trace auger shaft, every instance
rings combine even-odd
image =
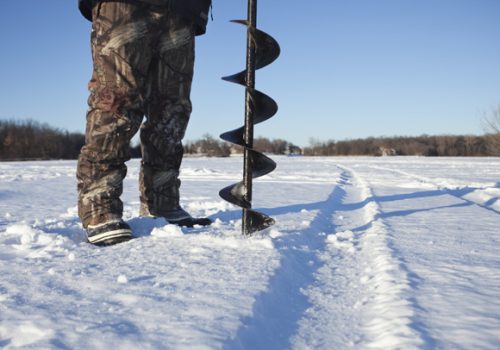
[[[267,175],[275,169],[276,163],[264,154],[253,149],[254,125],[263,122],[277,114],[278,107],[275,101],[267,95],[255,89],[255,71],[270,64],[280,55],[280,49],[278,43],[271,36],[256,28],[257,14],[257,0],[248,0],[248,15],[246,20],[233,20],[232,22],[247,26],[247,44],[246,69],[238,73],[221,78],[224,80],[245,87],[245,116],[244,125],[233,130],[222,133],[220,137],[225,141],[244,147],[244,155],[243,180],[221,189],[219,193],[222,198],[235,205],[243,208],[242,223],[242,231],[245,236],[267,228],[274,224],[274,219],[252,209],[252,179]]]
[[[244,133],[243,135],[245,144],[244,153],[244,159],[243,182],[245,190],[245,198],[250,204],[252,200],[252,169],[253,167],[249,150],[253,148],[254,128],[254,98],[256,59],[256,43],[253,37],[253,33],[257,23],[257,0],[248,0],[247,29],[247,43],[246,66],[246,82],[245,105],[245,116]],[[249,211],[244,207],[242,214],[242,234],[249,234]]]

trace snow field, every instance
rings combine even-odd
[[[457,159],[441,163],[439,173],[432,163],[416,171],[413,164],[401,165],[396,170],[393,164],[380,166],[357,164],[357,171],[375,190],[375,197],[387,226],[395,233],[388,244],[402,261],[401,266],[407,271],[411,287],[409,295],[413,305],[414,314],[412,328],[419,331],[424,348],[483,349],[494,349],[498,347],[500,336],[500,320],[498,312],[498,302],[490,297],[500,291],[500,261],[494,252],[498,255],[499,219],[498,212],[490,206],[491,202],[472,201],[463,194],[477,188],[488,191],[498,185],[490,179],[498,173],[500,167],[491,167],[489,172],[485,171],[492,160],[471,160],[477,172],[483,171],[483,176],[478,175],[470,185],[466,184],[468,174],[456,164]],[[428,168],[432,168],[436,179],[428,177]],[[420,187],[411,181],[417,178],[421,181]],[[395,191],[394,184],[399,184],[401,190]]]
[[[387,229],[377,215],[379,211],[375,203],[370,200],[372,194],[369,187],[351,169],[340,167],[341,174],[336,198],[330,198],[337,218],[333,218],[337,232],[326,236],[326,251],[320,254],[323,265],[315,276],[318,284],[305,292],[313,302],[313,306],[308,312],[316,317],[322,315],[323,323],[331,323],[327,328],[333,330],[325,334],[325,328],[318,328],[316,323],[308,319],[301,321],[302,328],[297,341],[297,348],[327,348],[333,344],[335,348],[375,348],[379,349],[396,348],[414,348],[421,344],[420,336],[411,327],[411,318],[413,314],[410,303],[406,298],[405,292],[409,287],[405,272],[399,268],[399,262],[387,245]],[[350,318],[347,328],[343,318],[331,315],[348,314]]]
[[[496,349],[500,347],[500,268],[499,197],[500,159],[491,158],[463,159],[397,158],[278,158],[278,170],[256,181],[253,206],[278,220],[274,227],[249,239],[241,236],[240,210],[218,198],[219,189],[241,178],[241,158],[221,159],[186,158],[182,170],[182,205],[195,215],[207,215],[215,221],[209,228],[180,229],[162,219],[138,218],[138,161],[131,161],[124,189],[124,217],[133,229],[136,240],[103,249],[88,245],[76,213],[75,162],[48,162],[0,163],[0,346],[9,349],[65,349],[69,348],[118,349],[453,349]]]

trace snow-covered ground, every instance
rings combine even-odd
[[[76,214],[75,162],[63,161],[0,163],[0,347],[11,349],[418,349],[500,349],[500,158],[329,158],[276,157],[278,170],[254,182],[254,206],[276,219],[276,226],[249,239],[240,235],[240,210],[218,198],[219,189],[241,179],[241,157],[222,159],[186,158],[183,164],[183,205],[195,215],[208,215],[216,222],[208,228],[179,229],[160,219],[138,218],[138,160],[131,161],[124,191],[125,218],[133,228],[137,239],[104,249],[88,245]]]

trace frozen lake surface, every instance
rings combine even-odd
[[[254,182],[254,207],[276,219],[275,227],[249,238],[241,237],[241,211],[219,198],[218,190],[241,179],[241,157],[224,158],[185,158],[182,169],[182,205],[194,215],[207,215],[215,221],[209,228],[180,229],[160,219],[138,218],[138,160],[129,161],[123,196],[126,218],[138,239],[104,249],[89,245],[77,216],[75,161],[0,162],[0,347],[16,349],[500,349],[500,158],[353,158],[272,157],[279,163],[276,171]]]

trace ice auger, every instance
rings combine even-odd
[[[222,78],[223,80],[241,85],[246,87],[245,102],[245,117],[244,126],[220,135],[223,140],[242,146],[244,150],[243,180],[236,184],[231,185],[221,190],[219,194],[222,198],[231,203],[243,208],[242,217],[242,232],[246,235],[262,230],[274,224],[274,219],[262,213],[252,210],[252,179],[263,176],[273,171],[276,167],[276,163],[265,155],[253,149],[253,143],[254,125],[263,122],[276,114],[278,107],[275,101],[265,94],[255,89],[255,71],[272,63],[280,55],[280,47],[274,38],[256,28],[257,10],[257,0],[248,0],[248,20],[236,20],[230,21],[247,26],[247,38],[246,69],[236,74]]]

